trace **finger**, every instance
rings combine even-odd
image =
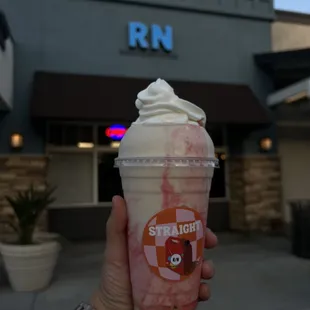
[[[201,283],[199,289],[199,301],[205,301],[209,299],[210,297],[210,290],[209,286],[205,283]]]
[[[201,275],[203,279],[208,280],[212,278],[213,278],[215,271],[214,273],[214,269],[213,262],[211,261],[204,261],[202,266]]]
[[[216,235],[209,229],[207,227],[207,230],[205,236],[205,248],[206,248],[210,249],[215,247],[218,243],[218,239]]]
[[[127,211],[125,202],[123,198],[119,196],[114,196],[112,200],[112,209],[109,218],[107,222],[107,239],[109,239],[114,236],[118,234],[122,234],[125,232],[127,224]]]
[[[107,222],[106,231],[107,238],[106,243],[106,259],[109,260],[118,262],[119,261],[124,262],[127,258],[127,219],[127,211],[125,202],[123,198],[119,196],[114,196],[112,202],[112,209],[111,213]]]

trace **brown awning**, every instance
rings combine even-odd
[[[147,87],[152,80],[121,77],[94,76],[37,72],[34,77],[33,92],[31,100],[31,113],[34,118],[77,120],[131,121],[137,119],[138,113],[134,104],[138,92]],[[262,106],[249,87],[245,85],[238,85],[173,81],[169,81],[177,94],[181,97],[198,105],[206,112],[208,123],[238,123],[261,124],[270,122],[267,109]]]

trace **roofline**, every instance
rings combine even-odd
[[[300,100],[309,99],[310,95],[310,78],[303,80],[284,88],[275,92],[271,94],[267,97],[267,105],[271,107],[282,103],[288,103],[288,104],[296,102]]]
[[[282,22],[294,23],[301,24],[310,24],[310,14],[301,13],[297,12],[286,11],[282,10],[275,10],[275,22],[279,21]]]

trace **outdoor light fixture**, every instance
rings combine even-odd
[[[79,142],[77,145],[78,148],[84,148],[84,149],[88,148],[92,148],[94,147],[94,143],[88,142]]]
[[[225,155],[224,153],[220,155],[220,159],[223,161],[227,160],[226,159],[226,153]]]
[[[16,149],[21,149],[23,146],[23,136],[21,134],[17,133],[13,133],[10,138],[10,144],[11,148]]]
[[[273,143],[272,139],[268,137],[267,137],[260,139],[260,148],[261,150],[266,152],[271,150]]]

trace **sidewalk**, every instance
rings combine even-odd
[[[290,254],[288,241],[281,238],[272,238],[262,237],[249,239],[238,235],[221,235],[219,248],[206,252],[206,257],[213,260],[216,270],[216,276],[211,282],[212,299],[207,303],[199,305],[198,310],[206,309],[211,310],[310,310],[310,261],[296,258]],[[38,293],[13,293],[9,287],[0,287],[0,308],[4,310],[72,310],[82,300],[87,300],[98,283],[104,245],[100,244],[80,244],[71,246],[63,253],[57,269],[57,276],[48,290]]]

